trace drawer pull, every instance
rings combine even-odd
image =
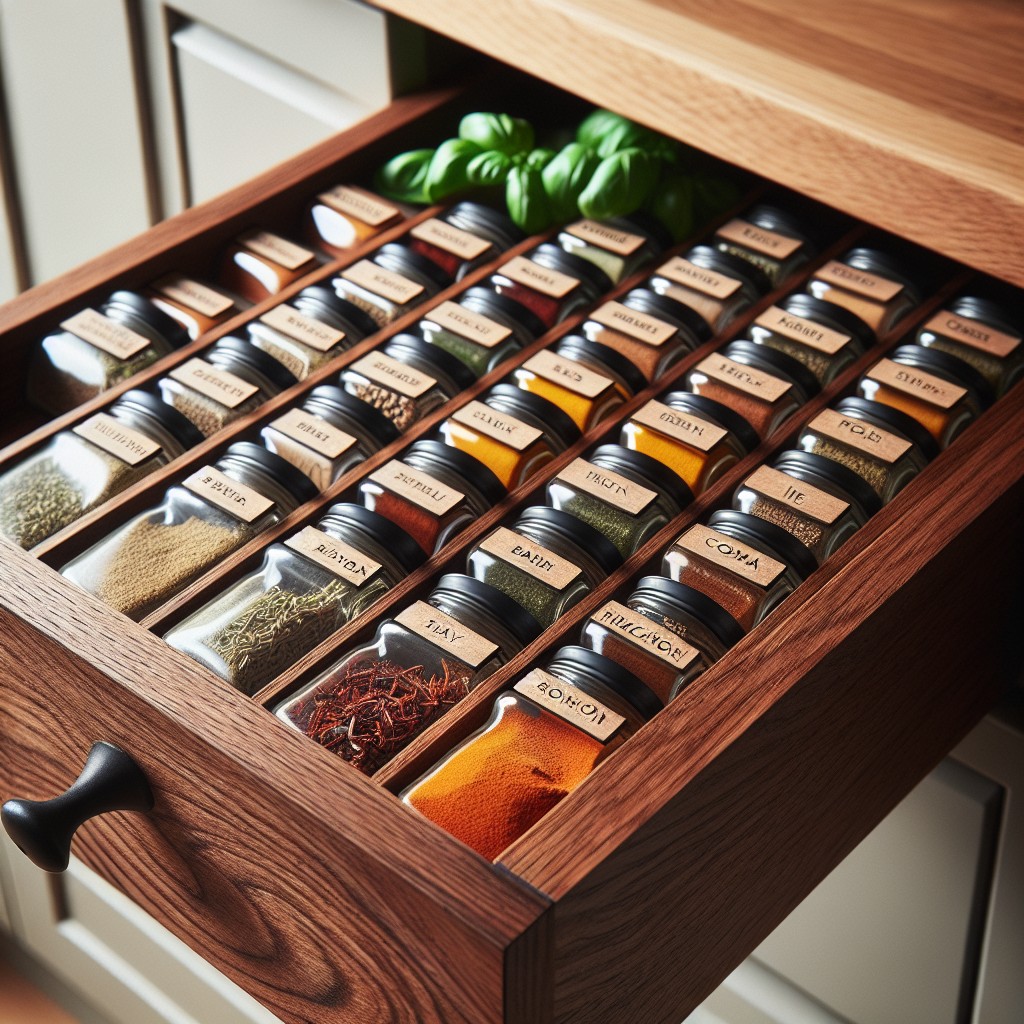
[[[11,799],[4,803],[0,815],[6,830],[20,850],[37,866],[49,872],[61,872],[68,868],[72,838],[78,827],[91,817],[118,810],[150,811],[154,803],[152,790],[142,770],[133,758],[118,747],[101,740],[93,744],[83,769],[77,780],[62,794],[46,801]]]

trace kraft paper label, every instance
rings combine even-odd
[[[606,392],[615,385],[612,380],[575,361],[559,355],[548,349],[538,352],[523,363],[522,368],[588,399],[593,399]]]
[[[81,423],[73,427],[73,432],[91,443],[124,462],[132,466],[138,465],[161,451],[161,446],[141,432],[126,426],[114,417],[104,413],[98,413]]]
[[[424,291],[423,286],[401,275],[381,267],[366,258],[340,272],[343,278],[398,305],[403,305],[411,301]]]
[[[944,309],[932,317],[924,326],[924,330],[929,330],[950,340],[979,350],[999,358],[1004,358],[1015,350],[1021,343],[1021,337],[1002,332],[978,321],[958,316]]]
[[[595,497],[631,515],[640,515],[657,497],[657,493],[619,474],[596,466],[582,458],[577,458],[559,473],[555,481]]]
[[[615,601],[610,601],[591,616],[591,621],[610,630],[628,643],[678,670],[683,670],[699,657],[700,652],[671,631],[654,620]]]
[[[444,515],[465,500],[465,495],[422,471],[408,466],[398,460],[392,460],[369,475],[369,479],[391,492],[439,517]]]
[[[764,255],[782,260],[792,255],[803,244],[800,240],[766,229],[740,218],[735,218],[718,229],[717,234],[720,238]]]
[[[619,302],[610,301],[605,303],[591,314],[591,319],[609,328],[620,332],[630,337],[655,347],[660,347],[678,331],[674,326],[648,314],[642,313],[632,309]]]
[[[504,527],[499,527],[480,542],[479,549],[519,569],[557,591],[565,590],[583,571],[573,563],[539,544]]]
[[[743,484],[766,497],[779,502],[824,525],[830,525],[849,509],[849,504],[811,485],[796,479],[771,467],[761,466]]]
[[[270,427],[324,456],[330,459],[336,459],[356,443],[356,438],[314,415],[300,408],[292,408],[270,423]]]
[[[741,281],[697,265],[681,257],[674,257],[659,268],[656,273],[689,288],[696,290],[720,300],[725,300],[741,287]]]
[[[479,668],[495,655],[498,649],[496,644],[441,611],[422,601],[418,601],[396,615],[394,620],[400,625],[423,638],[473,669]]]
[[[633,414],[632,421],[655,430],[698,450],[708,452],[727,436],[727,430],[688,412],[676,409],[652,399]]]
[[[217,368],[197,356],[169,372],[172,378],[211,399],[229,408],[235,408],[257,393],[260,389],[229,372]]]
[[[807,429],[862,452],[881,462],[892,464],[902,457],[912,446],[911,442],[877,426],[831,410],[827,409],[819,413],[808,425]]]
[[[699,363],[696,369],[711,378],[769,403],[775,403],[792,388],[792,384],[752,367],[734,361],[719,354],[712,354]]]
[[[522,256],[517,256],[500,267],[498,272],[515,282],[553,298],[562,299],[580,283],[576,278],[540,265]]]
[[[543,436],[542,431],[506,414],[493,409],[482,402],[474,400],[456,410],[452,415],[453,420],[492,439],[500,442],[518,451],[524,451]]]
[[[755,320],[755,324],[777,334],[799,342],[812,349],[832,356],[852,341],[850,336],[823,326],[811,320],[796,316],[776,306],[771,306]]]
[[[65,330],[91,345],[119,360],[128,360],[150,346],[153,342],[123,325],[92,309],[85,309],[62,322],[60,326]]]
[[[764,554],[743,541],[727,536],[701,524],[696,524],[676,540],[675,546],[691,554],[704,559],[744,579],[749,580],[764,588],[770,587],[787,568],[784,564]]]
[[[482,315],[466,309],[455,302],[449,300],[442,303],[428,313],[427,318],[440,327],[452,333],[469,340],[485,348],[493,348],[512,334],[512,329],[504,326]]]
[[[418,398],[437,384],[436,380],[380,352],[371,352],[350,365],[350,369],[409,398]]]
[[[238,237],[238,242],[250,251],[282,266],[289,270],[294,270],[314,260],[314,253],[296,244],[265,230],[253,230]]]
[[[410,233],[413,237],[445,251],[463,260],[474,260],[492,247],[492,243],[488,241],[437,218],[429,218],[413,227]]]
[[[949,409],[966,396],[967,390],[936,376],[915,368],[905,366],[888,359],[883,359],[867,372],[867,378],[943,409]]]
[[[580,240],[622,256],[629,256],[638,250],[646,241],[643,236],[624,231],[591,219],[583,219],[569,225],[564,231]]]
[[[607,742],[626,720],[618,714],[582,690],[540,669],[534,669],[516,683],[513,688],[544,709],[557,715],[602,743]]]
[[[345,333],[303,314],[292,306],[287,304],[283,304],[270,310],[260,317],[260,322],[301,343],[320,352],[327,352],[345,339]]]
[[[251,523],[274,507],[274,502],[250,487],[234,480],[212,466],[207,466],[195,472],[183,481],[184,486],[200,497],[223,511],[244,522]]]
[[[888,302],[903,290],[903,285],[896,281],[851,267],[837,260],[831,260],[814,274],[815,279],[856,293],[879,302]]]
[[[284,541],[285,545],[313,561],[328,571],[358,588],[365,584],[381,569],[381,565],[352,546],[311,526],[307,527]]]
[[[343,215],[351,217],[373,227],[377,227],[399,216],[400,211],[376,196],[361,189],[350,186],[338,186],[318,195],[320,201]]]
[[[233,300],[212,288],[189,278],[178,275],[169,275],[156,282],[153,287],[167,298],[176,302],[198,313],[211,318],[219,316],[233,307]]]

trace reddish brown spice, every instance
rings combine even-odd
[[[505,279],[500,279],[501,283],[494,282],[492,286],[497,293],[508,297],[520,303],[528,308],[544,323],[545,327],[550,328],[557,322],[564,300],[546,296],[539,292],[514,282],[505,283]]]
[[[416,237],[410,237],[405,243],[407,247],[419,253],[440,267],[454,279],[463,264],[464,260],[457,255]]]
[[[372,502],[367,507],[383,516],[403,529],[413,538],[428,555],[434,552],[438,536],[441,530],[443,520],[429,511],[387,491],[372,496]]]

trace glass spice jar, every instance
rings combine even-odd
[[[250,442],[236,442],[211,465],[196,470],[182,482],[169,487],[159,505],[139,513],[62,567],[63,576],[132,619],[139,621],[252,538],[277,523],[299,505],[316,496],[316,489],[310,480],[288,462]]]
[[[364,479],[358,487],[358,501],[394,522],[413,538],[428,555],[437,551],[458,533],[500,501],[507,493],[503,485],[487,467],[466,453],[435,440],[419,440],[404,451],[400,459],[391,460]]]
[[[733,497],[733,507],[777,525],[793,535],[812,552],[820,564],[866,522],[882,506],[878,495],[861,477],[846,467],[821,456],[802,451],[790,450],[779,455],[772,466],[761,466],[738,487]]]
[[[405,245],[432,261],[454,280],[461,280],[466,274],[490,261],[525,238],[524,234],[508,217],[489,207],[476,202],[464,201],[457,204],[445,212],[416,224],[411,230]]]
[[[789,532],[759,517],[728,509],[715,511],[705,525],[696,523],[676,539],[663,556],[662,573],[669,578],[702,593],[726,611],[743,629],[748,630],[758,623],[817,568],[817,562],[809,550]]]
[[[764,273],[773,287],[777,287],[807,263],[815,252],[812,243],[796,217],[786,211],[767,204],[757,204],[740,217],[731,219],[716,230],[712,244],[722,252],[745,260]]]
[[[847,309],[805,294],[796,294],[788,297],[763,312],[748,328],[749,337],[754,342],[776,350],[800,362],[813,374],[821,387],[825,387],[874,344],[874,334],[867,325]]]
[[[711,398],[729,407],[744,418],[763,440],[821,390],[814,374],[800,362],[782,352],[749,341],[737,340],[705,358],[688,371],[685,379],[686,387],[693,393]]]
[[[883,503],[888,503],[937,453],[937,446],[933,438],[916,420],[895,408],[859,397],[852,396],[839,400],[832,408],[823,410],[804,427],[796,444],[803,450],[835,460],[858,474],[874,489]]]
[[[262,428],[260,436],[264,447],[286,459],[307,475],[321,492],[365,459],[401,436],[393,422],[376,409],[332,385],[321,385],[311,391],[301,406],[289,409]]]
[[[582,782],[606,756],[623,743],[661,708],[661,703],[643,683],[609,659],[582,647],[566,646],[556,651],[544,669],[535,668],[495,699],[489,721],[461,742],[399,795],[402,801],[492,861]]]
[[[315,285],[304,288],[289,302],[275,307],[247,325],[250,343],[278,360],[301,381],[357,342],[377,331],[376,323],[364,312],[325,286]]]
[[[623,558],[614,544],[595,528],[566,512],[544,506],[532,506],[523,510],[510,528],[498,527],[478,542],[467,555],[467,573],[497,588],[513,599],[544,627],[550,626],[569,608],[589,593],[622,564]]]
[[[268,547],[259,568],[240,579],[165,634],[166,643],[199,662],[243,693],[252,695],[291,666],[347,622],[363,613],[424,560],[417,543],[389,520],[358,505],[341,503],[331,506],[319,521]]]
[[[318,260],[313,252],[268,230],[253,228],[238,235],[220,256],[218,278],[221,286],[255,304],[275,294],[318,267]]]
[[[373,774],[480,683],[540,635],[540,626],[510,598],[484,583],[460,574],[445,574],[424,601],[416,601],[379,625],[371,641],[346,653],[318,677],[274,708],[277,718],[339,756],[367,775]]]
[[[130,390],[117,399],[109,408],[58,434],[0,476],[0,535],[27,549],[41,542],[202,441],[202,436],[187,419],[146,391]]]
[[[513,490],[581,437],[578,427],[567,414],[548,400],[508,384],[498,384],[489,389],[481,401],[473,400],[460,407],[438,426],[439,434],[444,443],[466,452],[488,467],[508,490]]]
[[[569,253],[590,261],[602,270],[615,285],[658,257],[672,242],[671,234],[654,218],[639,211],[629,215],[601,221],[586,219],[576,221],[561,230],[557,237],[557,244]]]
[[[596,529],[614,544],[625,560],[693,500],[692,492],[682,479],[655,459],[617,444],[604,444],[595,449],[587,459],[578,458],[565,467],[546,486],[546,498],[548,505],[574,516]]]
[[[624,604],[613,600],[607,602],[587,619],[582,628],[581,644],[610,659],[643,681],[663,703],[667,703],[695,678],[717,660],[744,635],[744,629],[722,607],[703,593],[684,584],[661,576],[650,575],[641,578]]]
[[[314,247],[333,257],[344,255],[348,250],[400,222],[405,215],[400,207],[359,187],[348,185],[339,185],[318,194],[308,207],[304,218],[305,236]]]
[[[147,287],[144,294],[152,303],[184,327],[190,339],[195,340],[239,313],[240,309],[234,298],[226,295],[209,285],[177,273],[172,273],[164,276]]]
[[[897,347],[864,374],[858,384],[859,393],[865,398],[894,408],[909,415],[924,427],[943,450],[993,402],[992,392],[986,381],[973,367],[956,357],[944,352],[915,345]]]
[[[297,383],[295,376],[275,358],[253,346],[243,338],[229,336],[219,340],[199,357],[194,357],[175,367],[156,382],[162,399],[185,416],[207,437],[262,405],[269,399]]]
[[[545,332],[545,326],[533,313],[520,303],[482,287],[476,286],[468,289],[455,300],[445,301],[425,313],[417,328],[424,340],[446,351],[466,364],[478,379]]]
[[[652,400],[634,412],[621,428],[619,441],[626,447],[650,457],[682,479],[695,495],[702,493],[734,465],[759,445],[758,434],[743,417],[722,403],[698,394],[676,391],[663,396],[662,400]]]
[[[28,371],[27,396],[32,404],[53,415],[58,415],[84,403],[138,373],[190,340],[184,328],[149,300],[134,292],[119,289],[96,309],[86,308],[62,321],[59,329],[43,338],[33,351]]]

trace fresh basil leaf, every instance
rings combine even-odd
[[[435,151],[431,149],[419,149],[400,154],[385,163],[378,171],[374,179],[375,190],[386,197],[405,202],[427,204],[430,200],[424,188],[428,169]]]
[[[507,114],[487,113],[472,113],[462,118],[458,132],[459,138],[475,143],[481,150],[497,150],[510,156],[529,151],[534,146],[534,131],[532,125],[525,120],[513,117]]]
[[[468,166],[472,159],[480,154],[480,148],[475,143],[462,139],[449,139],[442,143],[435,152],[428,167],[424,188],[431,202],[435,202],[465,190],[469,187]]]
[[[509,215],[515,224],[528,234],[532,234],[542,231],[551,224],[551,216],[541,172],[526,165],[513,167],[509,174],[506,184],[506,203]]]
[[[694,186],[690,177],[683,175],[674,175],[661,183],[645,205],[648,210],[665,225],[677,242],[691,234],[695,227],[694,206]]]
[[[602,219],[623,215],[634,211],[644,203],[656,182],[658,174],[658,163],[642,149],[631,147],[608,156],[599,163],[589,183],[579,196],[578,203],[580,212],[587,218]]]
[[[543,169],[543,185],[548,198],[551,214],[554,221],[564,223],[578,216],[579,210],[577,203],[579,195],[587,185],[600,161],[592,150],[584,144],[573,142],[562,148]]]
[[[481,186],[504,185],[512,164],[511,158],[506,154],[496,150],[488,150],[475,156],[469,163],[467,167],[467,176],[471,184]]]

